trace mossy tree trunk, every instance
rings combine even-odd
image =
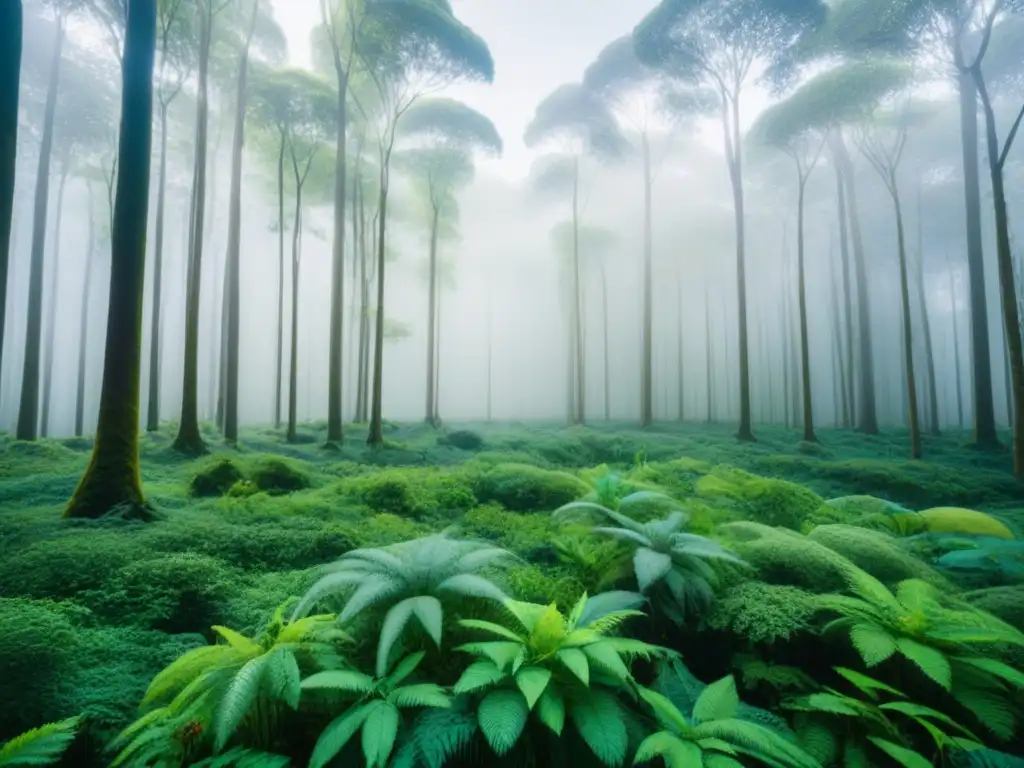
[[[120,160],[112,235],[111,277],[103,377],[98,424],[91,460],[65,512],[65,517],[97,518],[114,512],[126,517],[150,519],[153,514],[144,501],[139,470],[138,438],[144,282],[152,136],[153,74],[156,43],[156,0],[128,0],[126,7],[126,29],[122,67],[122,111],[118,155]]]
[[[84,408],[86,381],[89,312],[92,280],[93,262],[95,258],[94,215],[93,207],[94,195],[93,186],[89,182],[88,187],[89,202],[88,207],[88,229],[87,234],[85,272],[80,313],[75,417],[74,436],[81,437],[84,432]]]
[[[18,125],[23,14],[22,0],[8,0],[0,5],[0,371],[3,361],[8,276],[12,237],[13,210],[16,174],[17,142]]]
[[[44,264],[50,169],[62,54],[66,31],[66,21],[59,8],[55,24],[56,33],[52,53],[37,170],[33,218],[33,232],[30,262],[25,350],[16,438],[20,440],[35,440],[38,435],[40,356]]]
[[[63,220],[65,191],[70,168],[70,155],[71,147],[69,143],[62,150],[55,217],[52,255],[48,290],[49,310],[46,325],[45,355],[43,363],[43,369],[40,410],[40,436],[47,437],[50,433],[50,412],[53,396],[53,381],[54,349],[56,341],[56,325],[59,314],[58,307],[58,299],[61,247],[61,235]]]

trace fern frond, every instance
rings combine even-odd
[[[419,707],[450,708],[451,704],[451,699],[444,689],[437,685],[428,683],[404,686],[397,688],[389,694],[388,701],[399,709]]]
[[[897,637],[896,642],[897,648],[901,654],[912,662],[926,675],[947,691],[952,687],[952,672],[949,660],[941,651],[906,637]]]
[[[529,711],[526,700],[518,690],[499,689],[489,693],[481,700],[477,712],[478,725],[487,742],[499,757],[507,753],[514,745],[521,735],[526,724]]]
[[[142,700],[143,706],[173,697],[197,678],[212,668],[232,664],[241,664],[247,658],[246,654],[226,645],[213,645],[198,648],[188,651],[166,667],[153,678]]]
[[[693,719],[698,723],[707,721],[729,719],[734,717],[739,707],[740,701],[733,676],[729,675],[707,686],[697,699],[693,712]]]
[[[450,709],[425,709],[416,719],[408,732],[405,742],[395,754],[391,768],[443,768],[455,757],[466,751],[478,732],[476,713],[463,706]]]
[[[58,722],[50,723],[28,731],[3,744],[0,748],[0,766],[50,765],[56,763],[75,739],[80,718],[76,716]]]
[[[586,696],[571,702],[568,708],[569,717],[578,733],[596,757],[606,766],[618,766],[624,761],[628,747],[628,734],[625,726],[622,707],[613,695],[604,690],[592,689]]]
[[[876,666],[891,657],[897,650],[896,638],[883,628],[875,624],[859,623],[850,627],[850,638],[854,646],[868,667]]]
[[[215,750],[219,751],[223,748],[255,703],[260,689],[263,674],[268,662],[268,654],[248,660],[233,678],[219,703],[214,722]]]

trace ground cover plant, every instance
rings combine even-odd
[[[880,461],[888,438],[821,432],[831,448],[827,459],[791,451],[788,433],[767,431],[757,444],[736,444],[725,429],[680,426],[646,429],[464,426],[482,439],[456,449],[429,428],[393,427],[383,453],[347,445],[338,452],[285,443],[273,430],[251,430],[238,447],[191,461],[167,450],[169,435],[155,432],[143,442],[143,467],[157,522],[61,520],[63,494],[88,457],[76,441],[0,442],[0,618],[5,629],[0,638],[0,764],[298,766],[662,765],[770,766],[1010,765],[1021,752],[1024,579],[1014,568],[969,567],[999,552],[1021,557],[1021,491],[993,468],[957,466],[956,436],[938,437],[929,462]],[[875,486],[867,488],[852,469],[860,465]]]

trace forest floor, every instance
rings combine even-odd
[[[1024,529],[1024,485],[1011,477],[1009,451],[981,452],[969,447],[967,432],[924,438],[925,461],[907,461],[907,434],[895,430],[876,437],[821,429],[819,445],[799,444],[796,431],[764,427],[753,444],[737,443],[730,425],[661,425],[646,431],[615,423],[585,428],[532,425],[451,425],[441,433],[422,426],[388,426],[386,449],[374,452],[364,445],[365,427],[352,424],[342,450],[324,450],[322,425],[307,425],[298,444],[285,443],[282,430],[249,429],[237,448],[226,448],[207,425],[212,455],[190,461],[170,452],[173,427],[143,437],[141,462],[145,492],[165,518],[157,523],[62,521],[62,511],[89,459],[90,440],[50,439],[26,444],[0,435],[0,740],[45,722],[83,712],[90,715],[90,735],[103,742],[135,716],[141,696],[153,675],[186,649],[210,641],[212,624],[252,631],[283,601],[306,591],[319,567],[355,547],[382,546],[455,526],[469,536],[489,538],[520,555],[523,563],[509,575],[520,599],[567,602],[587,586],[588,576],[560,558],[550,544],[557,534],[548,512],[586,493],[588,471],[605,464],[622,471],[645,465],[646,477],[681,498],[694,495],[697,482],[723,465],[800,485],[775,484],[764,522],[775,525],[801,503],[865,493],[918,510],[938,506],[968,507],[995,514],[1020,536]]]

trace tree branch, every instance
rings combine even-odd
[[[1024,119],[1024,104],[1023,104],[1009,133],[998,161],[998,166],[1001,171],[1005,164],[1010,150],[1016,138],[1018,132]]]

